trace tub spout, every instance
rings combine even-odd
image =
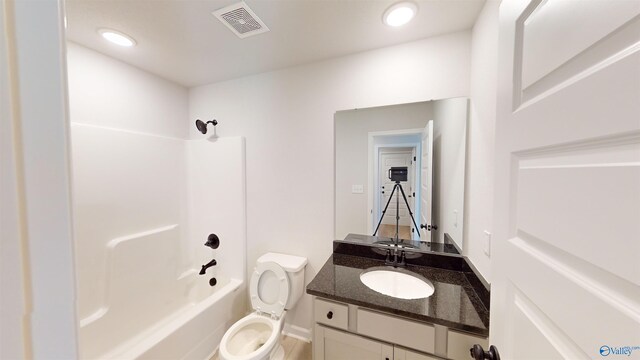
[[[201,271],[199,273],[200,275],[204,275],[206,271],[209,267],[215,266],[217,263],[218,262],[214,259],[205,265],[202,265]]]

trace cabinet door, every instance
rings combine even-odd
[[[398,347],[394,347],[394,360],[443,360],[443,359],[425,354],[416,352]]]
[[[316,324],[314,338],[315,342],[314,347],[314,360],[351,360],[355,359],[362,360],[393,360],[393,346],[389,344],[372,340],[349,333],[333,329]]]
[[[489,343],[487,338],[482,338],[449,330],[447,338],[447,357],[454,360],[465,360],[470,358],[470,350],[474,344],[480,344],[484,349],[488,349]]]

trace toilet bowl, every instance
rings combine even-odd
[[[280,360],[284,358],[284,351],[280,343],[280,335],[283,328],[286,310],[293,308],[303,293],[304,281],[304,268],[308,259],[301,257],[276,253],[267,253],[258,259],[249,284],[249,290],[252,306],[255,311],[241,319],[231,326],[224,335],[219,346],[219,357],[223,360]]]
[[[284,316],[277,320],[258,314],[254,312],[235,323],[225,334],[221,342],[219,352],[220,358],[227,360],[240,360],[277,359],[277,353],[280,349],[279,336],[284,323]]]

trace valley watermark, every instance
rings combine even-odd
[[[604,357],[612,355],[617,356],[630,356],[635,351],[640,352],[640,346],[621,346],[617,347],[605,345],[602,345],[599,350],[600,355]]]

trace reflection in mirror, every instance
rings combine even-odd
[[[357,242],[367,239],[382,244],[398,238],[405,244],[436,243],[446,244],[454,243],[458,250],[462,249],[463,232],[465,160],[466,156],[466,126],[468,115],[468,98],[453,98],[449,99],[362,109],[339,111],[335,113],[335,225],[337,239],[353,239]],[[439,248],[419,245],[418,248]]]

